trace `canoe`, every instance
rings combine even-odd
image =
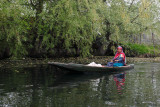
[[[134,64],[126,65],[128,66],[116,67],[108,67],[102,66],[104,67],[90,66],[82,64],[69,63],[65,63],[53,62],[48,62],[49,65],[57,66],[56,67],[65,69],[73,71],[82,72],[111,72],[120,71],[124,71],[134,69]]]

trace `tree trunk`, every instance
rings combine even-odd
[[[110,36],[111,34],[110,29],[110,25],[109,21],[106,21],[106,25],[107,29],[105,37],[106,37],[107,41],[110,41]]]
[[[38,28],[39,24],[43,24],[41,22],[41,17],[39,16],[42,12],[43,10],[43,6],[44,0],[38,0],[36,4],[35,3],[36,17],[35,25],[33,29],[34,31],[33,30],[34,34],[34,37],[32,43],[33,43],[33,47],[34,47],[32,52],[34,53],[32,53],[33,55],[40,54],[40,50],[42,39],[43,41],[43,36],[39,35],[38,32]]]
[[[152,40],[154,48],[154,57],[155,55],[155,44],[154,37],[154,33],[152,31]]]
[[[140,45],[142,41],[142,39],[141,41],[142,37],[142,34],[140,34]]]

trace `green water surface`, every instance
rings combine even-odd
[[[147,107],[151,106],[155,107],[160,106],[160,63],[140,63],[135,65],[135,70],[125,71],[118,74],[67,74],[63,72],[67,72],[66,71],[45,65],[41,66],[28,67],[22,68],[24,67],[18,68],[19,67],[13,68],[0,68],[0,107],[106,107],[110,106],[115,107]]]

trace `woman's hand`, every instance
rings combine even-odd
[[[109,61],[112,62],[113,62],[113,60]]]

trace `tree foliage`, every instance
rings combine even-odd
[[[41,55],[39,56],[57,55],[61,50],[65,51],[62,53],[72,53],[75,55],[86,56],[91,55],[92,51],[92,46],[97,37],[104,38],[105,41],[114,41],[118,43],[128,41],[131,35],[137,35],[154,28],[154,31],[158,31],[158,12],[159,8],[157,4],[160,2],[152,0],[95,0],[26,0],[0,0],[0,15],[0,47],[1,58],[5,53],[9,56],[15,57],[26,56],[34,56]]]

